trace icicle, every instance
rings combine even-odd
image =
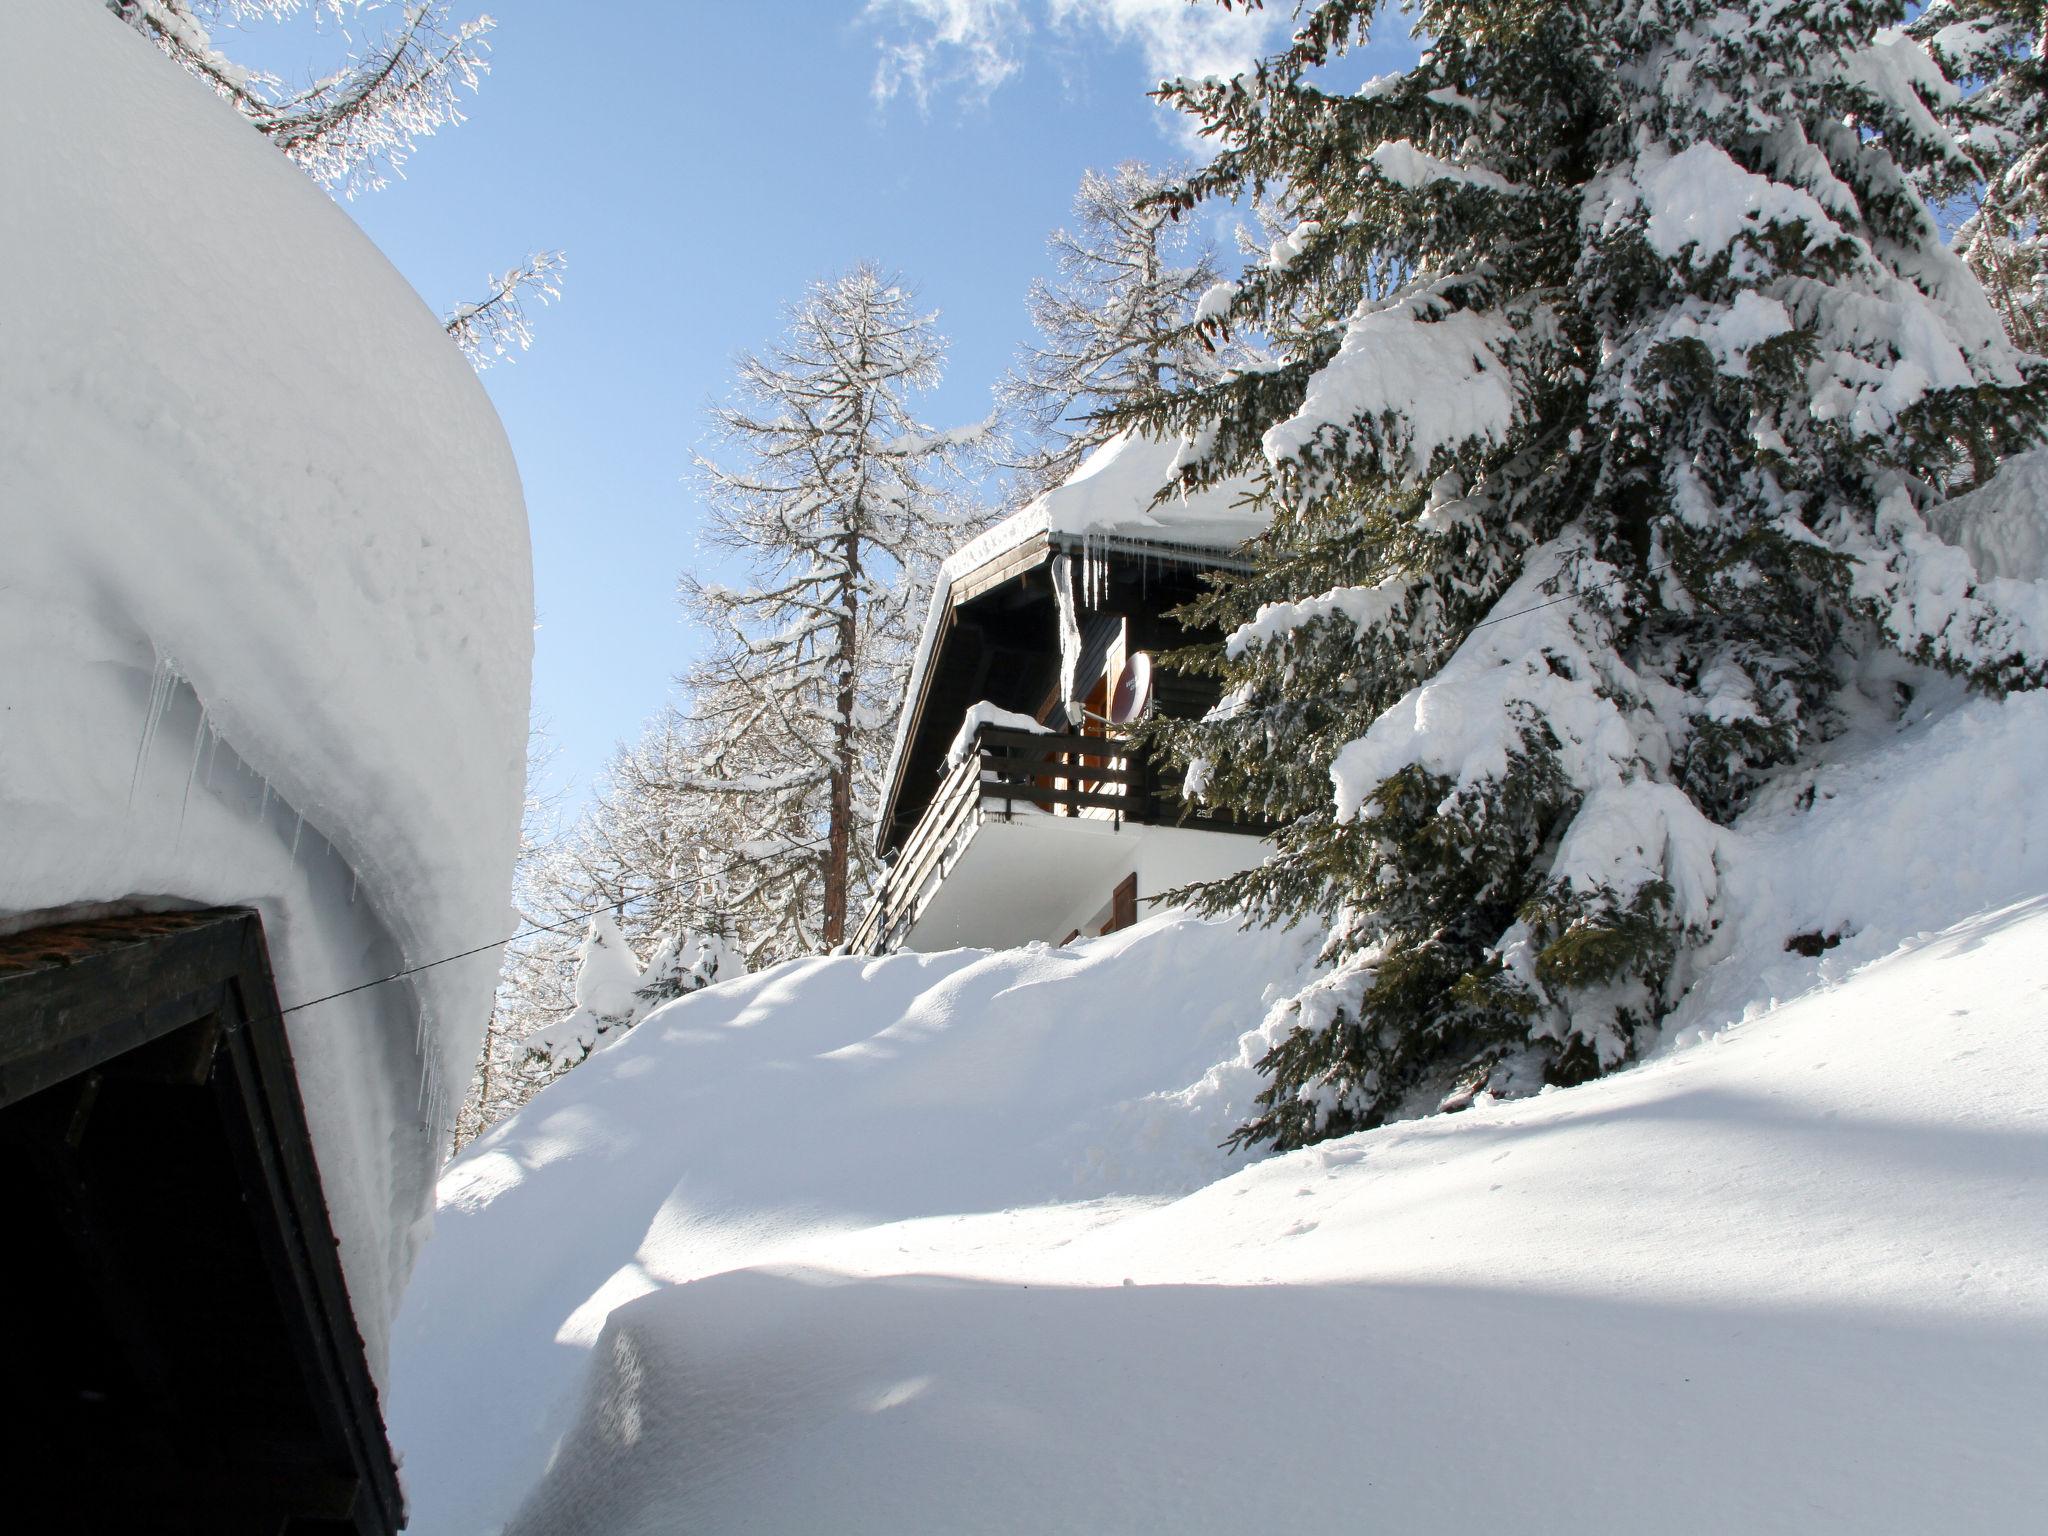
[[[197,777],[208,730],[208,720],[203,702],[200,706],[198,723],[195,730],[191,761],[181,800],[180,811],[173,847],[174,853],[181,847],[183,830],[189,805],[190,792]]]
[[[179,676],[172,659],[159,656],[152,670],[150,691],[143,730],[132,774],[128,802],[131,808],[140,779],[162,719],[166,711]]]
[[[1068,723],[1074,727],[1080,725],[1080,709],[1074,697],[1081,646],[1081,635],[1075,603],[1070,558],[1062,553],[1054,558],[1052,576],[1058,607],[1061,653],[1060,676],[1061,698]]]
[[[288,868],[295,870],[301,835],[303,831],[304,821],[303,812],[296,819],[288,862]]]

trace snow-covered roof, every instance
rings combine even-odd
[[[1067,480],[961,548],[942,567],[941,587],[1042,533],[1115,545],[1166,545],[1222,554],[1235,549],[1265,529],[1266,517],[1247,500],[1252,488],[1248,480],[1232,479],[1209,489],[1153,505],[1153,500],[1181,466],[1185,445],[1143,437],[1126,431],[1092,452]]]
[[[40,0],[9,9],[0,65],[0,204],[10,212],[11,295],[0,324],[0,920],[14,929],[81,907],[238,903],[261,909],[285,1006],[502,937],[521,805],[532,630],[530,555],[516,467],[489,400],[431,313],[350,219],[237,115],[97,5]],[[438,1145],[487,1020],[497,959],[489,953],[289,1015],[291,1041],[352,1294],[373,1362],[428,1211]]]
[[[1184,461],[1184,442],[1149,438],[1126,430],[1091,453],[1066,481],[964,545],[941,564],[911,670],[885,782],[894,783],[908,749],[918,701],[949,609],[955,582],[1036,538],[1049,537],[1056,544],[1077,543],[1098,550],[1127,549],[1225,556],[1264,530],[1267,516],[1249,501],[1253,488],[1250,480],[1236,477],[1203,491],[1152,504]]]

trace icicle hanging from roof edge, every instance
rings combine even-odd
[[[182,847],[182,840],[189,810],[192,789],[199,776],[201,760],[205,753],[207,739],[213,729],[203,700],[199,702],[198,722],[195,729],[191,759],[182,794],[173,846],[174,852]]]
[[[171,657],[157,654],[152,670],[150,691],[136,758],[131,774],[128,803],[131,808],[161,722],[168,709],[175,689],[183,680],[176,663]]]
[[[1081,646],[1081,636],[1073,589],[1071,562],[1066,554],[1055,555],[1052,567],[1052,578],[1058,609],[1061,654],[1060,677],[1062,708],[1068,725],[1077,726],[1081,723],[1079,708],[1075,700],[1075,689]]]

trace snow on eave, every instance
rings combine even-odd
[[[872,833],[876,852],[882,852],[901,788],[900,779],[921,710],[922,697],[957,581],[1040,537],[1059,548],[1128,553],[1203,565],[1233,565],[1232,552],[1264,529],[1264,515],[1245,509],[1250,483],[1235,479],[1198,494],[1155,504],[1154,499],[1178,467],[1182,445],[1123,432],[1089,454],[1067,480],[967,543],[941,563],[907,682],[884,782],[883,810]]]
[[[439,1152],[490,1014],[496,961],[489,949],[441,963],[509,933],[508,888],[520,822],[532,640],[531,561],[517,466],[488,396],[433,314],[351,218],[228,106],[99,5],[39,0],[8,8],[0,64],[0,205],[9,209],[13,292],[0,346],[0,656],[0,919],[85,908],[247,904],[262,912],[321,1178],[372,1370],[428,1214]],[[362,984],[416,966],[404,983]]]

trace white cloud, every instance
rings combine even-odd
[[[1225,9],[1213,3],[1192,5],[1188,0],[1046,0],[1052,24],[1068,31],[1095,30],[1119,44],[1138,47],[1155,79],[1227,77],[1241,71],[1285,42],[1290,20],[1280,4],[1268,9]]]
[[[861,18],[878,30],[878,62],[871,91],[876,101],[883,104],[908,93],[924,111],[935,91],[943,88],[983,101],[1021,67],[1020,47],[1031,29],[1020,0],[868,0]]]
[[[1232,75],[1283,44],[1289,30],[1288,8],[1278,4],[1259,10],[1234,9],[1186,0],[867,0],[861,19],[876,35],[877,65],[871,92],[879,104],[907,94],[924,111],[941,91],[983,102],[1022,67],[1025,43],[1035,29],[1026,5],[1052,29],[1073,38],[1089,38],[1139,52],[1151,79]]]

